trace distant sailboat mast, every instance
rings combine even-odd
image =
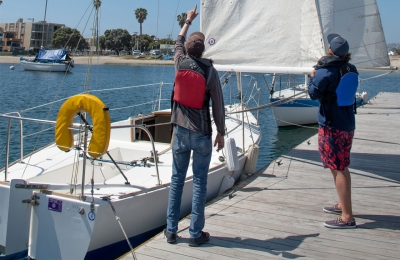
[[[47,8],[48,0],[46,0],[45,10],[43,24],[42,35],[41,46],[44,47],[44,34],[45,30],[46,18]]]

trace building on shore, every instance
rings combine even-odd
[[[3,30],[0,26],[0,52],[4,51],[3,50],[4,40],[4,35]]]
[[[3,28],[4,39],[3,42],[3,51],[23,50],[36,52],[43,46],[47,49],[52,49],[52,38],[55,31],[66,26],[64,24],[50,23],[43,21],[34,22],[34,19],[31,18],[32,22],[24,22],[21,17],[17,22],[13,23],[0,23],[0,27]]]

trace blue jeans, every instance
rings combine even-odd
[[[169,233],[176,234],[178,230],[178,224],[180,215],[181,199],[187,171],[190,161],[190,154],[193,149],[193,163],[192,167],[193,173],[193,190],[191,218],[191,222],[189,231],[191,238],[197,238],[201,236],[201,232],[204,227],[205,221],[204,213],[206,200],[207,188],[207,178],[212,151],[212,143],[211,136],[175,125],[172,147],[173,157],[172,173],[167,214],[167,230]]]

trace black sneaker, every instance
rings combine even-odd
[[[324,207],[323,210],[324,212],[332,214],[336,214],[340,215],[342,214],[342,210],[338,208],[338,204],[336,204],[331,207]]]
[[[343,221],[341,217],[338,217],[334,220],[330,221],[326,221],[324,224],[325,227],[329,228],[340,229],[344,229],[355,228],[356,226],[356,222],[354,218],[350,221],[347,222]]]
[[[189,246],[196,247],[198,247],[200,245],[208,242],[210,238],[210,234],[207,232],[200,231],[202,232],[202,233],[200,237],[196,238],[190,238],[190,241]]]
[[[167,242],[171,244],[172,244],[176,243],[177,239],[177,235],[175,234],[173,234],[169,233],[165,228],[164,231],[164,235],[167,239]]]

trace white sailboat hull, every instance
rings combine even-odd
[[[99,259],[99,255],[107,259],[104,255],[105,251],[112,250],[113,246],[117,247],[122,245],[128,251],[129,247],[108,201],[96,203],[95,210],[96,217],[94,221],[89,220],[87,212],[90,212],[90,202],[67,199],[59,196],[40,194],[41,198],[45,203],[33,208],[32,220],[31,245],[28,256],[38,259],[81,259],[85,256],[91,259]],[[169,187],[167,186],[141,195],[113,202],[112,203],[124,229],[128,237],[134,242],[135,238],[157,228],[165,226],[166,222],[166,213],[168,202]],[[207,194],[207,200],[211,200],[217,196],[223,177],[229,173],[225,168],[210,172],[208,179]],[[181,217],[190,214],[193,185],[192,180],[187,180],[183,192],[181,208]],[[76,212],[63,208],[63,212],[54,212],[47,209],[47,202],[49,198],[59,200],[70,204],[69,207],[77,209],[81,207],[85,209],[86,214],[80,215]],[[243,167],[245,159],[243,155],[239,164]],[[241,174],[237,171],[236,178]]]
[[[82,157],[77,158],[73,151],[67,153],[60,151],[54,143],[25,159],[30,164],[16,163],[9,167],[7,178],[11,183],[0,183],[0,194],[9,199],[0,199],[0,245],[4,247],[6,256],[24,252],[29,248],[28,256],[36,259],[98,259],[102,257],[106,259],[116,258],[115,253],[120,255],[129,250],[127,242],[110,204],[104,197],[109,197],[119,219],[132,244],[142,242],[143,237],[157,231],[166,224],[166,212],[172,168],[172,157],[169,143],[155,143],[156,149],[160,151],[167,150],[159,158],[158,166],[161,185],[158,186],[154,162],[144,167],[138,164],[134,167],[120,165],[130,184],[125,184],[125,179],[111,163],[87,160],[84,192],[85,200],[80,197],[81,186],[69,185],[72,173],[79,182],[82,178],[82,170],[74,172],[76,160],[82,165]],[[213,150],[208,179],[207,192],[207,201],[211,200],[230,187],[220,190],[225,176],[231,176],[237,181],[240,177],[246,161],[246,155],[242,153],[243,148],[260,141],[261,137],[260,129],[251,113],[249,113],[249,124],[245,124],[244,130],[241,129],[241,116],[235,114],[225,120],[230,138],[235,138],[237,147],[233,147],[238,156],[239,170],[229,171],[225,163],[219,160],[220,154]],[[112,129],[109,152],[117,162],[129,161],[150,156],[151,147],[148,141],[132,141],[132,131],[128,128]],[[191,162],[189,167],[183,192],[181,208],[181,218],[190,213],[193,188]],[[18,227],[19,240],[16,241],[9,231]],[[126,120],[112,124],[116,126],[125,125],[132,121]],[[154,135],[160,134],[165,138],[165,132],[156,130]],[[21,203],[21,200],[32,199],[31,203]],[[95,180],[92,193],[91,178]],[[4,171],[0,173],[0,178],[4,178]],[[11,240],[16,247],[10,247]],[[70,193],[72,187],[76,192]],[[12,227],[6,223],[14,223]],[[34,185],[29,188],[25,185]],[[241,136],[245,136],[244,142]]]
[[[294,100],[287,103],[282,104],[272,107],[276,124],[279,127],[300,125],[315,124],[317,123],[317,119],[319,107],[319,102],[316,100],[311,100],[308,95],[305,93],[300,95]],[[300,87],[282,90],[274,93],[271,99],[271,102],[276,102],[297,94],[305,90],[304,87]],[[357,93],[355,98],[357,107],[368,102],[367,97],[367,93],[363,92],[362,94]]]
[[[55,72],[68,72],[72,71],[73,67],[74,66],[71,66],[69,62],[67,63],[52,63],[32,62],[24,60],[20,60],[22,67],[23,65],[24,70],[35,71]]]
[[[289,126],[309,124],[313,124],[317,123],[318,107],[311,107],[307,108],[293,107],[276,106],[271,108],[274,114],[275,120],[278,127]]]

